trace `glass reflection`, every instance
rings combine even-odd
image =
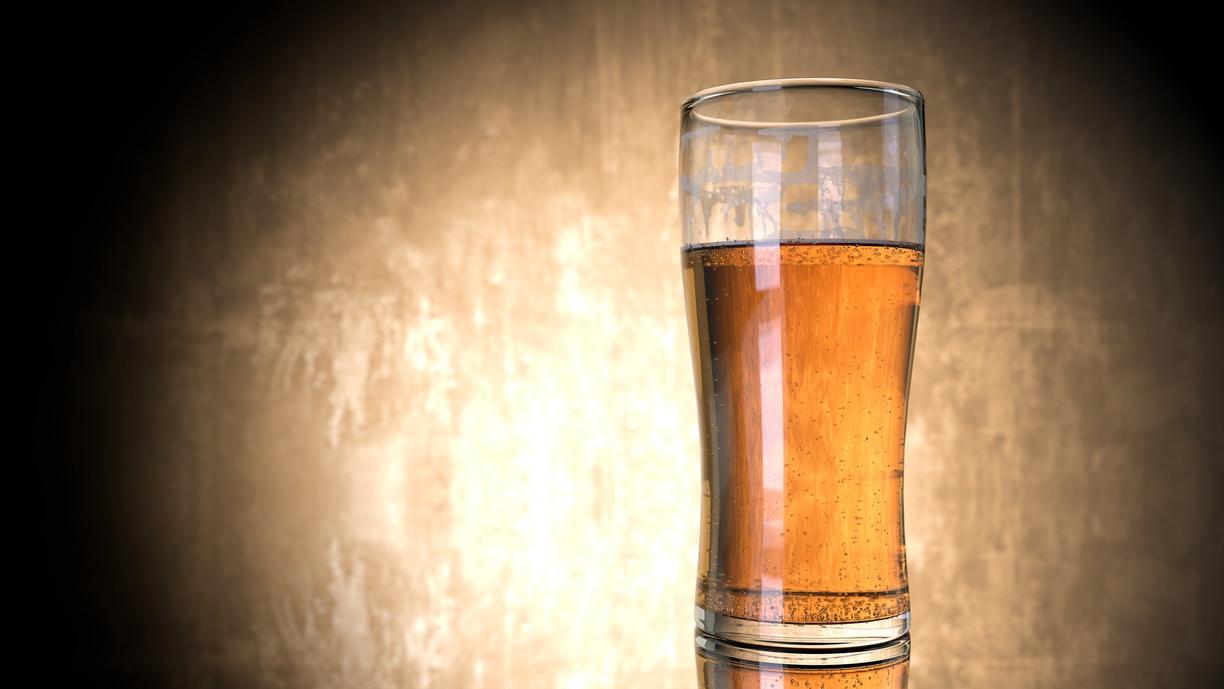
[[[906,689],[908,681],[910,643],[908,637],[873,648],[837,653],[790,652],[777,649],[765,650],[727,644],[711,637],[698,635],[696,639],[698,689]]]

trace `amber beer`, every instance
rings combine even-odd
[[[921,247],[897,242],[860,243],[805,241],[790,243],[737,242],[688,246],[683,252],[685,287],[698,398],[703,459],[703,518],[697,598],[699,612],[769,623],[837,625],[895,618],[909,610],[902,517],[902,471],[907,397],[923,262]],[[758,686],[727,679],[716,686]]]

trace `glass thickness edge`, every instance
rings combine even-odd
[[[712,98],[733,94],[794,88],[838,88],[856,90],[867,90],[893,94],[907,99],[920,107],[924,102],[924,97],[919,90],[902,84],[870,80],[842,78],[780,78],[723,84],[698,91],[685,98],[681,107],[682,112],[688,112],[699,103]]]

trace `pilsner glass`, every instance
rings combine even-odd
[[[906,407],[923,264],[925,197],[923,101],[918,91],[894,84],[840,79],[783,79],[727,85],[697,93],[683,104],[680,153],[684,280],[699,410],[703,463],[703,513],[696,613],[699,632],[725,641],[820,650],[863,647],[903,638],[910,622],[903,530],[902,479]]]

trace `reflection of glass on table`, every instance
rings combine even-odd
[[[700,635],[697,639],[697,666],[700,689],[788,689],[796,687],[807,689],[906,689],[908,678],[910,644],[908,638],[865,650],[819,653],[803,652],[793,653],[778,649],[769,651],[751,650]]]

